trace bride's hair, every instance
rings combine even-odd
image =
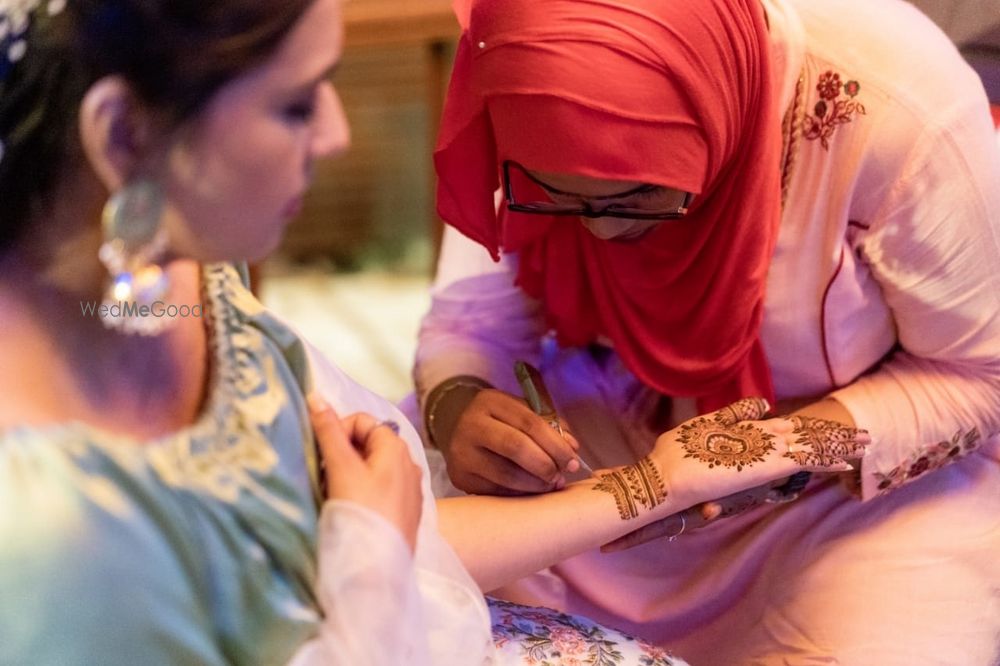
[[[58,183],[82,164],[78,119],[81,101],[90,87],[105,75],[121,75],[129,84],[140,102],[149,108],[166,128],[176,127],[193,117],[222,85],[267,58],[310,5],[313,0],[26,0],[0,4],[0,43],[0,255],[7,251],[25,235],[35,214],[48,200]]]

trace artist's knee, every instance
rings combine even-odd
[[[819,566],[803,573],[766,610],[758,626],[761,633],[758,651],[749,655],[746,663],[763,666],[933,666],[996,666],[1000,660],[1000,592],[982,571],[956,560],[937,560],[901,557],[893,566],[884,562],[867,568],[863,563],[844,569]]]

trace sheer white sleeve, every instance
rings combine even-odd
[[[311,346],[306,344],[313,388],[342,415],[363,411],[379,419],[395,419],[416,463],[423,469],[423,504],[415,554],[411,558],[401,535],[395,528],[375,514],[349,502],[328,502],[323,510],[320,527],[318,594],[325,617],[318,636],[302,647],[292,662],[295,666],[339,665],[460,664],[474,666],[493,663],[495,653],[490,628],[490,616],[483,596],[453,550],[438,532],[436,504],[431,490],[426,462],[417,432],[394,405],[357,384]]]
[[[394,666],[400,664],[431,665],[412,558],[409,549],[398,529],[372,511],[353,502],[333,500],[325,503],[320,517],[318,555],[319,573],[317,595],[324,615],[318,637],[303,646],[290,663],[294,666],[342,665],[359,666]]]

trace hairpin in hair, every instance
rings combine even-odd
[[[27,34],[33,13],[44,3],[46,14],[51,17],[60,13],[65,9],[67,0],[0,0],[0,85],[4,82],[7,76],[14,66],[25,57],[28,49]],[[0,160],[3,160],[4,150],[3,137],[0,137]]]

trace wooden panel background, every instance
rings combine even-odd
[[[334,81],[352,128],[352,146],[346,155],[318,164],[315,183],[300,217],[290,225],[279,254],[294,261],[328,257],[347,269],[378,263],[389,264],[404,270],[430,270],[439,226],[433,216],[431,155],[445,83],[450,66],[457,26],[448,3],[440,0],[348,0],[345,6],[346,39],[345,52]]]

